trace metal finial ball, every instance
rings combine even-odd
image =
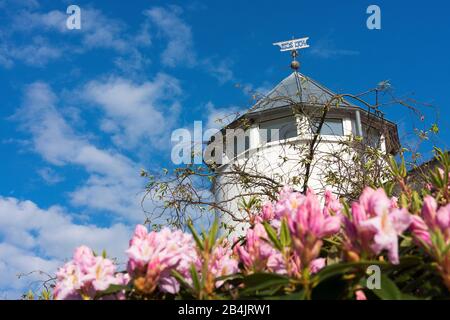
[[[296,70],[298,70],[300,66],[300,63],[298,61],[294,60],[293,62],[292,60],[290,67],[291,65],[291,69]]]

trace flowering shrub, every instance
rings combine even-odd
[[[130,242],[130,246],[127,252],[129,258],[127,272],[133,279],[133,283],[137,291],[143,294],[152,294],[158,287],[159,291],[174,294],[179,291],[179,282],[172,276],[171,271],[175,270],[184,276],[188,275],[191,264],[195,264],[198,260],[195,249],[195,244],[191,235],[183,233],[180,230],[172,231],[166,228],[158,232],[148,232],[144,226],[138,225]]]
[[[104,291],[112,285],[126,285],[129,280],[128,274],[116,273],[116,268],[112,261],[102,256],[95,256],[90,248],[83,246],[76,249],[72,260],[59,269],[57,273],[57,282],[54,291],[54,295],[55,299],[93,299],[97,297],[97,293]],[[113,294],[104,296],[101,298],[122,299],[125,297],[123,292],[119,291]]]
[[[55,299],[171,299],[175,298],[214,299],[265,298],[317,299],[326,298],[340,299],[441,298],[450,296],[450,189],[449,176],[450,160],[440,153],[441,168],[432,174],[428,186],[420,194],[405,183],[406,171],[402,165],[391,164],[393,175],[401,187],[398,198],[387,195],[393,192],[391,187],[374,189],[367,187],[356,201],[349,204],[336,198],[328,191],[323,195],[324,205],[312,190],[302,194],[285,187],[280,193],[277,201],[265,203],[253,219],[253,224],[242,238],[231,242],[224,236],[220,238],[217,220],[209,232],[200,234],[189,224],[190,233],[177,230],[164,229],[150,232],[141,224],[136,227],[127,251],[128,259],[126,271],[118,272],[115,264],[104,256],[95,256],[91,249],[83,246],[76,249],[73,259],[59,269],[53,295]],[[366,268],[374,265],[382,269],[381,288],[368,288]]]

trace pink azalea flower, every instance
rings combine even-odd
[[[428,246],[431,246],[431,238],[428,227],[421,217],[417,216],[418,215],[413,215],[412,217],[412,221],[410,227],[412,233],[416,239],[420,240],[419,242],[420,244],[424,244]]]
[[[82,272],[85,272],[95,264],[95,257],[92,250],[86,246],[81,246],[77,248],[76,247],[74,254],[73,259],[76,265],[80,267]]]
[[[424,201],[421,213],[424,220],[428,226],[432,227],[432,228],[436,226],[436,216],[437,204],[436,200],[432,197],[427,195],[424,199]]]
[[[359,203],[362,207],[368,217],[379,216],[387,210],[392,209],[392,200],[388,198],[385,192],[382,188],[375,190],[368,187],[364,189],[364,190],[359,199]]]
[[[299,278],[302,276],[302,265],[300,257],[297,252],[293,252],[288,261],[287,265],[281,253],[273,254],[269,259],[267,264],[270,271],[279,274],[288,275],[292,277]],[[309,268],[310,273],[313,274],[318,272],[325,267],[326,263],[326,258],[317,258],[310,263]]]
[[[138,225],[130,242],[130,246],[126,252],[129,258],[128,267],[128,272],[133,276],[139,276],[146,277],[150,280],[156,282],[162,292],[175,293],[179,291],[179,284],[171,274],[171,270],[175,270],[187,277],[192,264],[198,264],[198,257],[196,251],[195,244],[191,235],[184,233],[180,230],[172,231],[166,227],[158,232],[153,231],[149,233],[144,226]]]
[[[448,205],[440,208],[437,213],[436,217],[436,221],[438,226],[439,227],[446,238],[450,239],[450,204]]]
[[[100,256],[95,257],[95,261],[94,265],[87,270],[87,274],[83,277],[84,281],[91,281],[94,289],[98,291],[102,291],[107,289],[110,285],[116,282],[115,275],[115,267],[111,260],[104,258]]]
[[[105,290],[112,284],[116,284],[120,282],[115,273],[116,269],[112,261],[104,257],[94,255],[91,249],[85,246],[81,246],[76,249],[72,260],[67,263],[57,271],[57,279],[54,292],[54,297],[59,300],[70,299],[79,299],[94,298],[97,292]]]
[[[391,263],[395,264],[399,264],[398,249],[398,235],[399,235],[408,228],[412,221],[411,216],[405,209],[396,209],[390,212],[386,210],[379,215],[368,220],[364,221],[360,224],[362,228],[367,228],[375,232],[374,241],[372,248],[377,255],[385,248],[388,252],[388,256]]]
[[[324,195],[325,199],[324,214],[326,216],[331,216],[333,212],[336,216],[340,216],[342,207],[340,201],[336,197],[331,191],[327,189]]]
[[[279,198],[275,206],[275,217],[280,220],[285,217],[292,215],[296,210],[303,202],[305,200],[305,196],[297,192],[293,192],[291,188],[285,186],[280,193]]]
[[[83,276],[78,266],[72,261],[70,261],[60,268],[59,269],[56,275],[57,279],[54,291],[54,297],[56,300],[77,299],[81,299],[81,295],[77,292],[82,288],[83,284],[81,280]]]
[[[249,231],[246,238],[246,242],[247,250],[238,247],[241,261],[246,265],[250,265],[254,266],[255,260],[274,272],[281,273],[287,273],[298,276],[301,274],[301,268],[306,268],[318,257],[322,243],[322,238],[329,236],[338,232],[340,228],[341,220],[339,216],[341,213],[341,206],[338,200],[334,197],[330,191],[325,192],[325,207],[321,205],[319,200],[312,190],[309,189],[306,196],[298,192],[294,192],[288,187],[284,187],[280,193],[278,201],[275,203],[266,205],[263,209],[262,217],[263,216],[272,218],[271,225],[279,231],[282,219],[285,219],[289,228],[295,250],[291,254],[290,258],[285,257],[279,252],[267,245],[267,240],[260,245],[259,238],[267,238],[263,225],[255,227],[254,231]],[[253,254],[251,249],[254,243],[258,244],[257,248],[267,253],[266,255],[257,254]]]
[[[367,298],[363,290],[359,290],[355,292],[356,298],[356,300],[367,300]]]
[[[233,252],[228,242],[224,242],[224,243],[216,246],[213,250],[211,259],[209,265],[209,270],[214,276],[216,278],[233,274],[239,271],[238,265],[238,261],[232,257]],[[225,281],[216,281],[216,287],[220,287]]]
[[[450,204],[446,206],[441,207],[437,210],[438,206],[436,200],[430,196],[425,196],[424,202],[421,213],[425,223],[421,225],[422,229],[416,228],[415,230],[417,235],[418,230],[423,230],[425,225],[432,230],[439,230],[445,238],[450,239]]]
[[[374,190],[370,188],[366,188],[361,195],[358,202],[352,203],[351,217],[343,217],[345,242],[345,248],[348,254],[360,255],[363,254],[370,256],[374,254],[379,254],[383,249],[388,251],[389,260],[393,263],[398,263],[398,236],[409,227],[412,222],[412,216],[405,210],[396,208],[396,202],[388,198],[383,189]]]
[[[267,235],[263,225],[258,223],[253,228],[248,230],[245,239],[245,243],[243,246],[238,243],[234,248],[235,251],[240,260],[248,271],[252,271],[255,272],[267,270],[269,261],[273,255],[279,254],[269,243],[267,239]]]
[[[310,272],[313,274],[318,272],[326,266],[326,259],[324,258],[319,258],[314,260],[313,260],[310,265]]]
[[[425,197],[421,213],[422,217],[414,216],[411,228],[412,233],[419,242],[436,261],[438,266],[437,268],[446,286],[450,291],[450,252],[444,248],[450,244],[450,204],[439,208],[435,199],[430,196]],[[432,242],[432,236],[435,236],[442,241],[436,242]],[[443,241],[445,245],[438,244]]]
[[[257,222],[269,221],[268,222],[272,221],[275,217],[275,213],[274,211],[273,204],[270,202],[268,202],[263,205],[260,216],[260,221]]]
[[[287,219],[294,246],[299,253],[304,267],[308,266],[319,254],[322,243],[321,239],[325,237],[329,236],[338,232],[340,228],[341,219],[336,216],[326,216],[321,208],[320,203],[317,197],[312,191],[308,191],[306,197],[301,198],[296,194],[296,205],[292,207],[292,211],[288,214]]]

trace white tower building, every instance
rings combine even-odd
[[[308,187],[321,195],[327,186],[325,175],[334,170],[340,170],[339,165],[332,160],[334,155],[341,153],[346,157],[343,161],[350,165],[352,161],[352,152],[342,152],[348,146],[342,142],[360,136],[363,143],[367,144],[385,154],[397,154],[399,147],[397,127],[395,123],[389,121],[375,108],[366,108],[349,102],[310,78],[297,71],[299,65],[294,56],[294,60],[291,67],[295,70],[245,113],[222,130],[227,141],[221,163],[215,168],[217,175],[213,190],[217,202],[222,203],[233,216],[224,215],[222,222],[235,227],[234,235],[240,235],[247,225],[237,220],[246,220],[246,213],[240,209],[239,201],[251,193],[258,193],[259,189],[246,186],[244,181],[239,181],[227,174],[233,168],[239,168],[250,174],[261,174],[282,184],[291,185],[295,179],[302,179],[305,174],[304,160],[307,158],[312,139],[319,123],[323,123],[316,143],[314,162],[310,169]],[[226,129],[242,129],[230,133],[226,133]],[[328,110],[324,116],[324,109]],[[332,192],[339,193],[338,189]]]

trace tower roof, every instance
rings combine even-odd
[[[248,119],[252,122],[256,121],[267,114],[272,114],[285,111],[292,108],[293,104],[300,103],[306,106],[312,107],[316,106],[319,107],[328,104],[337,94],[310,78],[298,72],[294,71],[273,88],[270,92],[244,113],[240,115],[222,129],[238,127],[248,123]],[[342,98],[337,105],[340,108],[333,108],[335,112],[338,110],[347,114],[352,114],[356,111],[360,111],[366,118],[366,122],[370,122],[371,127],[377,123],[386,125],[390,128],[386,134],[386,139],[389,144],[388,151],[393,154],[397,153],[400,147],[398,133],[396,124],[385,118],[383,114],[379,114],[363,105],[353,104]],[[331,107],[337,106],[334,100]]]
[[[298,72],[292,72],[289,76],[284,79],[273,89],[250,109],[248,113],[255,113],[275,109],[296,103],[302,103],[312,105],[323,105],[329,102],[336,94],[314,80]],[[346,101],[340,103],[345,106],[350,106],[351,104]]]

